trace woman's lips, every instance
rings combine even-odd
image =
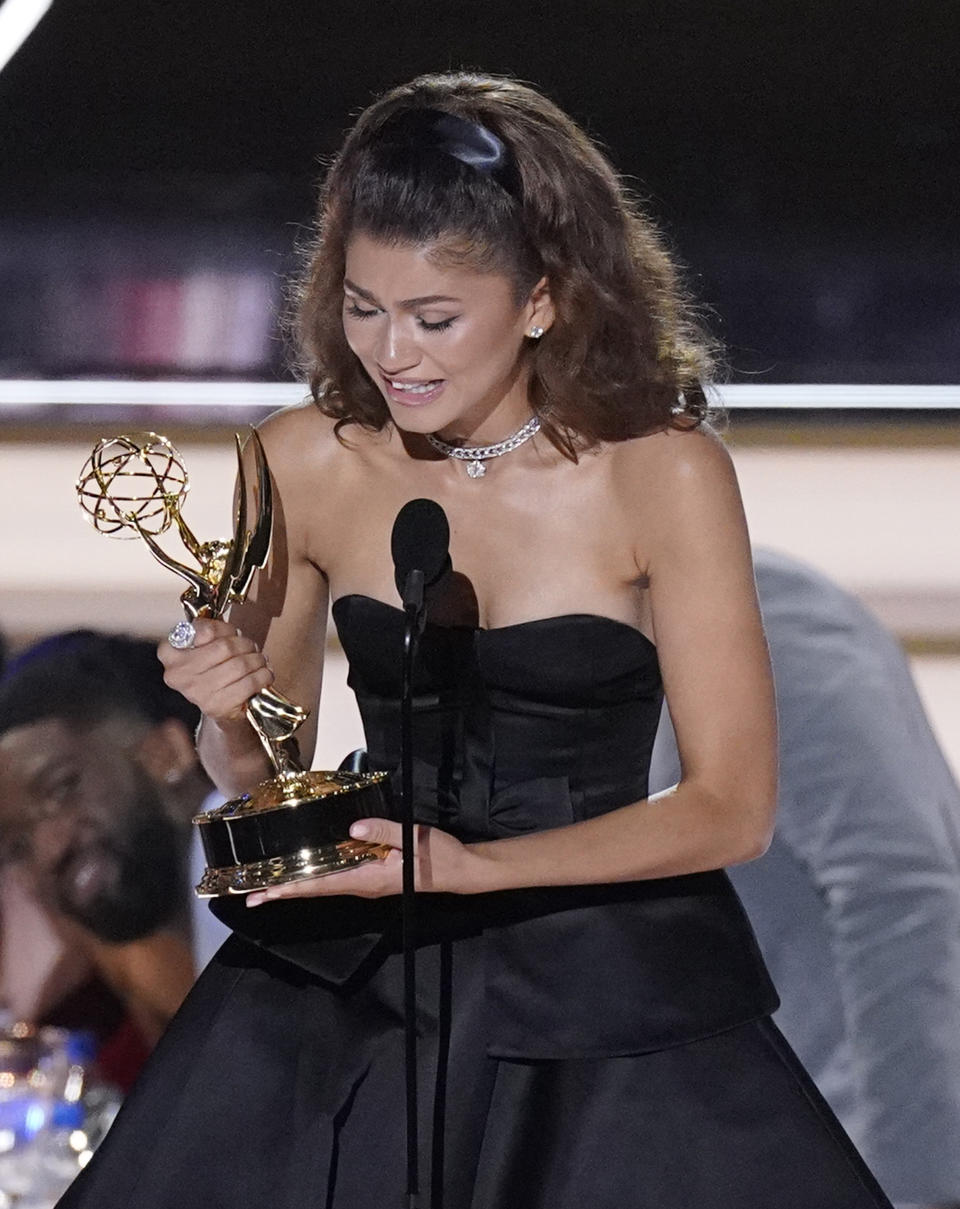
[[[406,383],[401,380],[392,380],[382,375],[382,380],[389,399],[406,407],[417,407],[433,401],[440,395],[445,385],[445,380],[432,380],[425,382],[412,382]]]

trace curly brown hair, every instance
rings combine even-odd
[[[422,76],[385,94],[362,113],[330,168],[321,192],[317,233],[295,295],[295,326],[312,394],[321,410],[342,424],[352,421],[379,432],[390,419],[384,398],[347,345],[342,326],[343,282],[347,240],[356,230],[392,243],[434,244],[437,258],[510,276],[519,305],[540,278],[547,277],[556,315],[548,334],[523,350],[529,361],[529,396],[545,435],[569,458],[598,442],[619,441],[668,427],[695,427],[709,411],[704,389],[713,369],[713,348],[679,283],[677,270],[656,227],[638,206],[606,158],[573,120],[537,91],[512,79],[458,73]],[[512,188],[454,156],[412,144],[399,148],[388,132],[411,110],[439,111],[480,125],[505,144],[516,186]]]

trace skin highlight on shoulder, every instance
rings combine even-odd
[[[360,458],[376,457],[384,453],[402,453],[402,448],[390,423],[378,432],[357,423],[346,423],[338,426],[335,420],[321,412],[312,399],[273,414],[257,427],[276,478],[278,466],[281,472],[292,476],[295,481],[299,474],[312,476],[319,472],[330,473],[341,467],[353,465]]]
[[[663,503],[662,492],[684,492],[690,489],[686,484],[732,481],[734,477],[733,464],[723,440],[713,428],[705,424],[691,429],[669,428],[614,445],[615,477],[631,495],[638,506],[649,500],[659,505]]]

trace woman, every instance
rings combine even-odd
[[[320,234],[299,303],[315,403],[274,417],[262,430],[281,506],[273,553],[252,601],[225,623],[199,623],[193,650],[160,649],[169,682],[204,711],[199,751],[223,791],[242,792],[268,771],[242,711],[249,696],[273,682],[299,702],[318,697],[328,599],[349,661],[373,767],[396,768],[401,621],[388,542],[395,514],[412,497],[434,498],[450,517],[453,572],[433,595],[415,692],[419,1006],[422,1167],[435,1209],[597,1206],[850,1209],[888,1204],[767,1018],[776,1003],[748,926],[720,866],[758,856],[770,838],[776,784],[774,703],[741,506],[728,456],[701,420],[707,360],[653,227],[633,211],[612,169],[577,127],[538,93],[506,80],[440,75],[394,90],[362,114],[328,176],[320,208]],[[220,905],[238,931],[201,980],[103,1149],[64,1204],[151,1206],[284,1204],[358,1208],[401,1204],[404,1172],[402,988],[396,922],[400,883],[399,824],[371,818],[352,831],[392,847],[387,859]],[[669,793],[647,800],[647,769],[663,685],[670,701],[685,775]]]

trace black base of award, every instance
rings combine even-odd
[[[387,773],[343,770],[333,772],[314,770],[281,774],[243,795],[194,817],[202,841],[206,870],[195,891],[200,898],[240,895],[297,880],[328,875],[386,854],[387,848],[349,838],[350,823],[362,818],[384,816],[387,812],[385,792]]]

